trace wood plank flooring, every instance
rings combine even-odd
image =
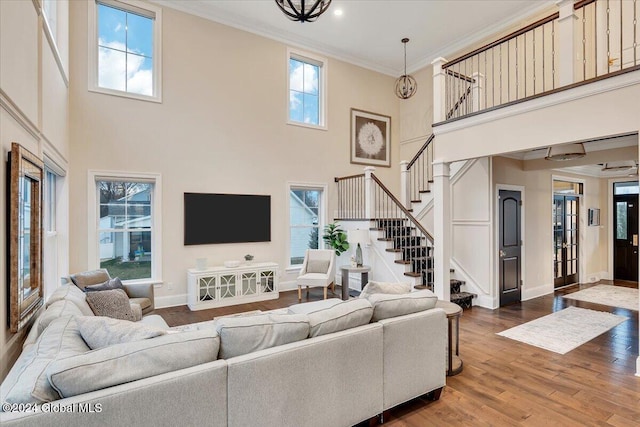
[[[464,372],[449,378],[439,401],[433,402],[419,398],[391,410],[385,419],[385,426],[402,427],[445,426],[640,426],[640,377],[634,377],[638,352],[638,312],[624,309],[566,299],[562,295],[595,285],[595,284],[571,286],[542,297],[494,310],[475,307],[465,311],[460,321],[460,354],[464,362]],[[562,309],[573,306],[609,312],[630,318],[625,322],[565,355],[560,355],[496,335],[496,333]],[[192,312],[185,306],[155,310],[172,326],[207,320],[215,316],[253,310],[269,310],[297,303],[297,292],[282,292],[277,300]],[[309,300],[322,299],[322,289],[311,289]],[[615,285],[637,288],[637,283],[616,282]],[[596,284],[613,284],[605,281]],[[337,286],[336,296],[341,295]]]

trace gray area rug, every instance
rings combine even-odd
[[[628,318],[609,313],[573,307],[561,310],[496,334],[501,336],[515,340],[561,354],[565,354],[623,322]]]
[[[598,285],[563,296],[563,298],[576,300],[616,307],[637,311],[639,310],[639,293],[638,289],[629,288],[625,287],[608,285]]]

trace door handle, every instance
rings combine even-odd
[[[506,256],[506,252],[503,250],[499,250],[499,254],[500,258],[502,258]]]
[[[632,245],[636,247],[638,246],[638,234],[634,234],[633,237]]]
[[[567,248],[567,244],[566,243],[562,243],[562,248],[565,249]]]

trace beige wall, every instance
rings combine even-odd
[[[3,207],[0,211],[0,239],[3,243],[0,247],[0,275],[5,283],[7,269],[6,260],[6,211],[3,205],[7,199],[6,190],[6,163],[12,142],[18,142],[42,159],[47,155],[49,165],[51,161],[64,171],[67,167],[69,150],[68,133],[67,45],[68,35],[68,16],[67,1],[61,0],[58,3],[56,44],[52,44],[44,33],[43,17],[39,16],[37,3],[29,1],[0,1],[0,145],[2,149],[2,160],[0,164],[0,199]],[[68,250],[66,233],[67,227],[66,217],[68,192],[65,182],[61,178],[58,189],[59,200],[58,233],[45,242],[60,258],[52,263],[54,271],[45,271],[45,292],[57,287],[60,268],[65,268]],[[7,287],[3,285],[0,289],[0,379],[4,377],[21,349],[24,333],[10,334],[7,323]],[[50,261],[51,253],[44,252],[44,262]]]
[[[400,100],[400,160],[410,161],[426,141],[432,132],[431,128],[433,116],[433,84],[432,67],[429,66],[410,74],[416,79],[418,89],[414,96],[406,100]]]
[[[162,286],[156,289],[159,305],[186,303],[186,270],[194,266],[196,257],[207,257],[210,265],[221,265],[224,260],[239,259],[246,253],[253,253],[257,260],[278,262],[283,272],[288,263],[288,209],[287,182],[326,183],[329,189],[329,215],[331,219],[337,200],[333,178],[362,172],[363,166],[350,164],[350,111],[351,107],[392,116],[392,168],[377,168],[376,173],[394,192],[399,189],[399,104],[393,92],[394,78],[328,58],[328,131],[286,125],[287,45],[167,8],[163,9],[163,102],[159,104],[87,92],[87,7],[85,2],[72,2],[71,7],[71,116],[72,162],[74,166],[71,187],[72,222],[70,271],[87,269],[87,171],[91,169],[161,173],[163,189],[162,224]],[[268,243],[183,246],[183,192],[269,194],[272,198],[272,241]],[[281,281],[297,276],[282,274]]]
[[[607,180],[574,175],[550,170],[523,171],[523,161],[501,157],[493,157],[493,178],[494,186],[501,184],[524,186],[524,229],[523,300],[553,292],[553,259],[551,214],[552,210],[552,177],[577,179],[584,183],[584,195],[580,201],[580,273],[579,282],[584,283],[605,277],[609,269],[607,258],[608,251],[607,236]],[[601,212],[601,227],[587,227],[587,208],[599,208]]]

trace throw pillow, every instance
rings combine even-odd
[[[326,260],[308,260],[307,264],[306,273],[320,273],[325,274],[328,272],[330,261]]]
[[[104,316],[118,319],[134,321],[135,318],[130,305],[128,296],[123,289],[114,289],[98,292],[91,292],[87,293],[87,302],[96,316]]]
[[[412,288],[410,283],[406,282],[384,282],[370,281],[362,290],[360,297],[365,298],[370,295],[375,294],[405,294],[411,292]]]
[[[106,317],[98,316],[92,316],[90,317],[78,317],[76,318],[81,336],[90,348],[93,350],[116,344],[143,340],[163,335],[167,332],[159,328],[148,326],[134,322]]]
[[[94,285],[89,285],[84,287],[84,292],[88,292],[103,291],[115,289],[120,289],[124,290],[124,287],[120,279],[118,277],[110,279],[102,283]]]

